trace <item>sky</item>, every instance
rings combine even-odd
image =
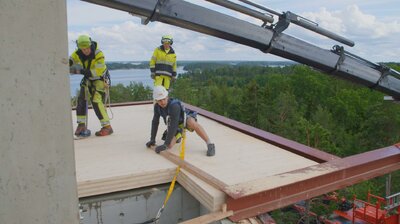
[[[149,60],[154,49],[160,45],[161,36],[167,34],[173,35],[174,40],[173,48],[176,52],[178,60],[207,60],[274,61],[283,61],[287,59],[273,55],[262,53],[260,50],[196,32],[158,22],[152,22],[142,26],[140,18],[133,16],[126,12],[113,9],[77,0],[67,0],[68,37],[70,54],[76,49],[75,41],[79,35],[84,34],[91,36],[93,40],[97,41],[100,48],[104,53],[107,61],[144,61]],[[399,0],[306,0],[302,1],[294,0],[251,0],[256,3],[278,12],[290,11],[317,23],[323,28],[354,41],[355,47],[344,46],[347,51],[373,62],[400,62],[400,7]],[[342,44],[292,24],[284,33],[314,44],[329,51],[335,44]],[[188,0],[188,2],[206,7],[211,9],[261,26],[261,21],[207,2],[203,0]],[[238,1],[230,0],[235,3],[242,4]],[[278,20],[275,18],[274,23]]]

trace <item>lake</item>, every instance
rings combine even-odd
[[[137,83],[141,82],[144,86],[148,86],[152,87],[153,85],[153,81],[150,77],[150,70],[148,69],[128,69],[126,70],[110,70],[111,81],[111,85],[123,84],[124,86],[128,86],[131,82],[135,82]],[[82,75],[70,75],[70,86],[71,96],[75,96],[80,87],[80,83],[82,79]],[[177,73],[180,74],[185,73],[182,66],[177,68]]]

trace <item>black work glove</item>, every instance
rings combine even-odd
[[[84,77],[88,79],[90,77],[92,77],[91,71],[88,69],[82,69],[81,68],[80,73],[84,75]]]
[[[154,146],[156,142],[154,141],[156,140],[150,140],[150,141],[146,143],[146,147],[149,148],[152,146]]]
[[[69,70],[70,74],[77,74],[78,73],[76,69],[74,67],[70,67]]]
[[[163,144],[164,145],[157,146],[155,149],[156,153],[161,153],[159,152],[163,151],[167,149],[167,146]]]

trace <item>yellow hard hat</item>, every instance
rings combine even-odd
[[[92,43],[91,38],[89,36],[85,35],[80,35],[77,40],[76,43],[77,43],[77,47],[80,49],[85,49],[90,47]]]
[[[170,35],[166,35],[162,36],[161,42],[162,44],[166,42],[169,42],[172,46],[173,42],[173,37]]]

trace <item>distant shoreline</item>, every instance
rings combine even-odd
[[[199,65],[203,65],[200,67],[204,67],[204,65],[217,65],[238,66],[265,66],[263,67],[270,66],[289,66],[299,64],[292,61],[239,61],[235,60],[229,61],[231,60],[211,61],[189,61],[182,60],[184,61],[178,61],[178,66],[183,66],[185,71],[187,66],[192,67],[196,67]],[[149,61],[112,61],[110,62],[106,62],[107,66],[109,70],[130,69],[149,69]]]

